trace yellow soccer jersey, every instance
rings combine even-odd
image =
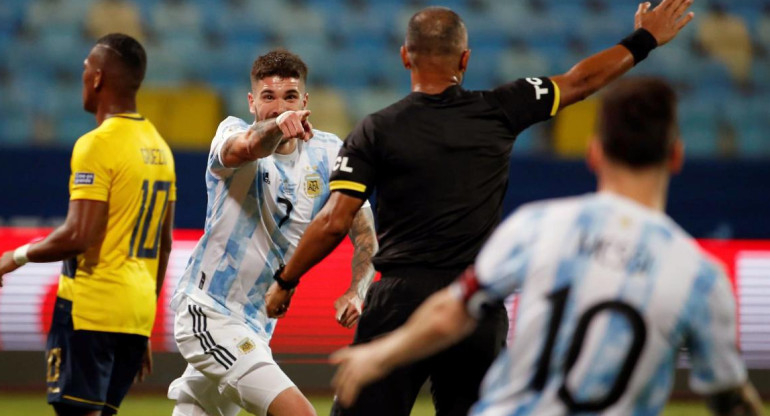
[[[176,200],[176,180],[172,153],[153,125],[138,113],[115,115],[105,120],[101,126],[79,138],[73,149],[69,187],[71,200],[94,200],[108,202],[108,223],[103,241],[75,258],[65,262],[59,284],[58,295],[73,302],[72,312],[74,329],[137,334],[149,337],[154,322],[156,307],[156,279],[162,222],[169,202]]]

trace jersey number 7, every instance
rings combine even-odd
[[[150,188],[148,180],[144,180],[142,186],[142,201],[130,240],[129,257],[146,258],[157,258],[160,233],[160,229],[165,215],[171,186],[171,182],[167,181],[155,181],[152,186],[152,192],[149,205],[147,203],[147,199]],[[163,197],[162,207],[156,215],[156,206],[159,191],[163,193]],[[147,248],[147,241],[148,235],[154,236],[152,243],[152,247]],[[136,239],[139,234],[139,241],[137,246]],[[150,234],[150,229],[155,232]]]

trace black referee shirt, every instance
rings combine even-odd
[[[377,229],[380,248],[373,262],[378,271],[386,271],[395,267],[440,268],[463,268],[473,262],[482,245],[501,219],[503,197],[507,186],[511,150],[517,134],[534,123],[548,119],[555,114],[559,104],[559,88],[547,78],[529,78],[518,80],[489,91],[469,91],[457,86],[450,87],[440,94],[432,95],[415,92],[394,104],[363,119],[348,136],[337,158],[331,178],[330,189],[365,199],[376,189],[376,209]]]

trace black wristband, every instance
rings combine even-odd
[[[641,28],[635,31],[630,35],[623,39],[619,44],[627,48],[632,54],[636,65],[647,57],[650,52],[658,46],[657,40],[655,38],[650,32],[645,29]]]
[[[299,279],[292,281],[288,281],[284,280],[280,277],[286,266],[282,263],[274,275],[273,278],[277,283],[280,288],[286,291],[289,291],[297,287],[299,283]]]

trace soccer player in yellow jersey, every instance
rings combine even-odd
[[[145,75],[146,57],[144,49],[134,38],[120,34],[111,34],[99,39],[84,62],[83,81],[83,104],[86,111],[95,114],[98,127],[84,135],[75,144],[71,161],[70,200],[66,222],[41,241],[4,253],[0,259],[0,285],[3,276],[28,262],[50,262],[64,260],[52,324],[47,343],[47,371],[48,399],[59,416],[110,415],[117,413],[118,407],[137,375],[141,378],[151,370],[150,346],[148,341],[155,317],[157,296],[163,281],[170,251],[176,189],[173,157],[168,146],[150,122],[136,112],[136,94]]]

